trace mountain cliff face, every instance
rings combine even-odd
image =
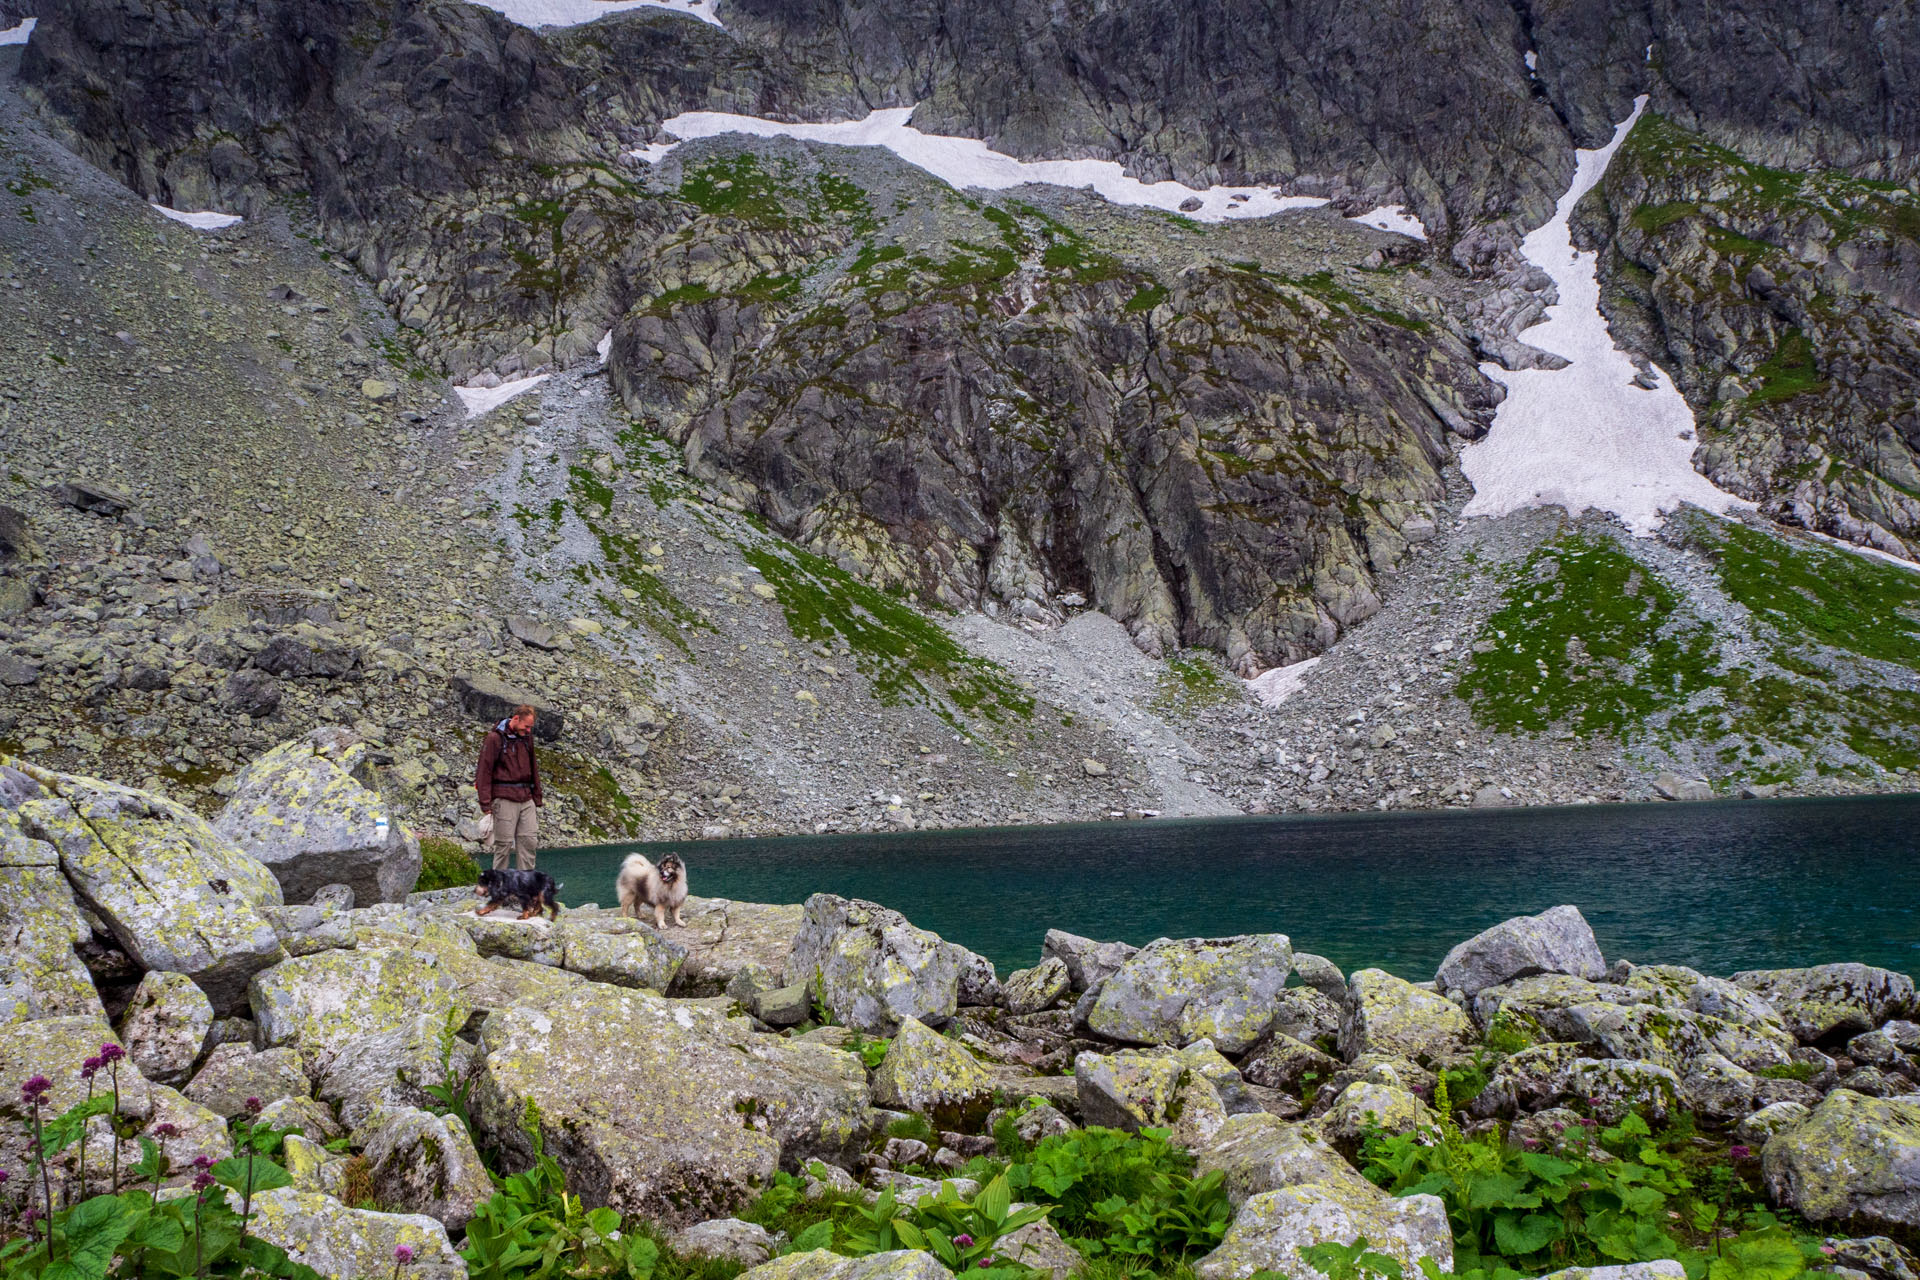
[[[533,373],[593,370],[603,341],[621,442],[658,438],[711,502],[887,597],[1047,630],[1096,608],[1154,659],[1209,649],[1242,677],[1327,652],[1379,615],[1453,529],[1463,490],[1455,455],[1492,425],[1504,392],[1481,367],[1555,368],[1523,335],[1556,294],[1520,243],[1569,187],[1576,148],[1598,147],[1646,96],[1647,110],[1573,221],[1576,243],[1598,249],[1603,307],[1619,343],[1672,376],[1698,423],[1697,470],[1771,520],[1909,558],[1920,544],[1920,207],[1916,203],[1920,21],[1909,4],[1758,0],[1394,0],[1390,3],[1110,0],[718,0],[712,23],[651,6],[537,31],[466,0],[71,0],[43,14],[18,71],[39,119],[77,153],[156,203],[271,218],[297,207],[325,251],[353,265],[400,328],[393,347],[413,371],[484,386]],[[1115,160],[1141,180],[1251,186],[1328,200],[1326,207],[1208,224],[1057,187],[957,190],[885,150],[728,135],[668,145],[673,117],[702,110],[787,122],[846,120],[908,106],[919,131],[978,139],[1006,157]],[[1419,217],[1425,240],[1360,225],[1352,216],[1394,203]],[[596,549],[568,568],[583,583],[621,568],[600,530]]]

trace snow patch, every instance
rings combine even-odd
[[[1600,307],[1595,254],[1574,249],[1568,221],[1575,204],[1600,181],[1613,155],[1646,107],[1644,95],[1606,146],[1577,152],[1577,174],[1550,221],[1524,238],[1522,254],[1553,278],[1560,300],[1520,336],[1529,344],[1568,359],[1564,369],[1511,371],[1486,363],[1481,371],[1508,390],[1486,437],[1463,451],[1462,468],[1477,490],[1464,515],[1498,517],[1526,507],[1559,505],[1575,516],[1591,508],[1614,513],[1637,536],[1649,536],[1664,523],[1664,515],[1688,503],[1719,514],[1751,505],[1715,487],[1693,468],[1694,422],[1688,405],[1669,379],[1655,366],[1652,391],[1634,385],[1637,369],[1629,355],[1615,346]]]
[[[606,363],[609,359],[613,340],[613,332],[610,328],[596,346],[596,351],[602,364]]]
[[[23,46],[27,44],[37,22],[36,17],[28,17],[16,26],[0,31],[0,46],[18,45]]]
[[[1527,69],[1531,72],[1537,72],[1538,57],[1535,51],[1530,50],[1525,53],[1524,59]]]
[[[1267,708],[1277,708],[1303,687],[1305,676],[1320,663],[1321,658],[1317,656],[1290,665],[1269,669],[1247,681],[1248,690]]]
[[[577,26],[617,13],[642,8],[663,8],[699,19],[717,27],[723,26],[712,11],[713,0],[468,0],[500,13],[511,21],[530,28]]]
[[[826,123],[788,123],[722,112],[690,112],[666,120],[661,128],[675,139],[690,140],[734,133],[760,137],[782,136],[828,144],[882,147],[956,188],[1003,190],[1031,183],[1090,189],[1113,204],[1157,208],[1206,222],[1261,216],[1292,209],[1327,205],[1325,198],[1287,195],[1269,187],[1214,187],[1201,191],[1173,181],[1146,183],[1126,175],[1117,162],[1096,160],[1025,161],[994,151],[977,139],[922,133],[908,124],[914,107],[878,109],[862,120]],[[658,143],[630,154],[654,164],[671,148]]]
[[[1376,208],[1351,220],[1376,229],[1407,236],[1423,241],[1428,239],[1423,221],[1400,205],[1390,205]]]
[[[480,416],[545,382],[550,375],[542,374],[506,382],[494,387],[454,387],[455,391],[465,406],[467,419]]]
[[[209,211],[197,212],[180,211],[153,203],[152,208],[165,217],[193,228],[204,230],[220,230],[243,222],[242,216]]]
[[[628,156],[652,166],[660,162],[680,144],[674,141],[657,141],[642,148],[627,151]]]

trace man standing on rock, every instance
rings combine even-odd
[[[498,723],[486,736],[474,779],[480,808],[493,816],[493,868],[507,869],[509,849],[515,853],[517,870],[534,870],[538,828],[537,808],[544,800],[532,739],[536,716],[534,708],[525,704],[515,707],[510,717]]]

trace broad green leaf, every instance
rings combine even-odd
[[[812,1225],[801,1232],[794,1238],[793,1251],[802,1252],[831,1248],[833,1239],[833,1225],[831,1221],[823,1220]]]
[[[1528,1192],[1526,1182],[1516,1175],[1502,1172],[1474,1179],[1466,1205],[1471,1209],[1512,1208],[1532,1208],[1540,1205],[1539,1197]]]
[[[89,1120],[112,1111],[113,1104],[112,1095],[99,1095],[75,1105],[43,1125],[41,1143],[41,1155],[47,1159],[59,1153],[80,1139]]]
[[[216,1182],[244,1196],[292,1186],[292,1176],[281,1166],[272,1160],[256,1155],[252,1160],[249,1174],[249,1161],[240,1157],[231,1157],[221,1160],[212,1167],[211,1172]]]
[[[659,1262],[659,1248],[651,1238],[637,1234],[627,1237],[626,1264],[629,1280],[650,1280]]]
[[[1561,1238],[1565,1230],[1560,1220],[1542,1213],[1503,1213],[1495,1219],[1495,1238],[1497,1246],[1503,1254],[1519,1257],[1535,1253]]]
[[[1805,1259],[1796,1243],[1783,1233],[1770,1231],[1743,1235],[1723,1244],[1722,1255],[1709,1266],[1709,1280],[1792,1280],[1806,1270]]]
[[[907,1219],[897,1219],[893,1224],[894,1231],[909,1249],[924,1250],[929,1247],[927,1234]]]
[[[989,1220],[997,1224],[1006,1218],[1011,1204],[1011,1190],[1004,1174],[996,1177],[976,1195],[973,1206]]]
[[[619,1213],[615,1210],[607,1207],[600,1207],[589,1211],[586,1216],[588,1226],[599,1236],[606,1237],[619,1230],[621,1221]]]

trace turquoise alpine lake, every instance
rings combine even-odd
[[[1684,964],[1714,974],[1853,959],[1912,973],[1920,955],[1920,794],[1879,797],[1143,821],[595,846],[541,851],[539,865],[562,881],[563,902],[613,904],[616,871],[625,852],[683,856],[695,895],[792,904],[820,891],[873,900],[992,959],[1002,972],[1034,964],[1048,928],[1139,944],[1158,938],[1276,932],[1348,969],[1374,965],[1413,979],[1429,978],[1451,946],[1502,919],[1572,902],[1586,914],[1608,959]]]

